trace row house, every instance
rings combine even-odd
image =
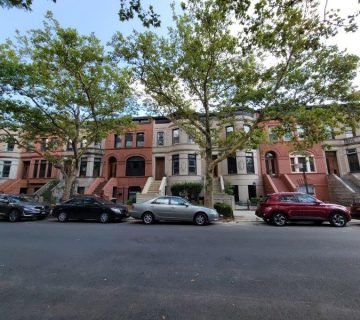
[[[193,138],[165,117],[138,117],[133,119],[135,127],[123,133],[113,132],[104,140],[91,146],[81,159],[75,191],[80,194],[97,194],[109,199],[114,198],[124,203],[129,199],[135,198],[137,194],[171,194],[171,187],[175,182],[194,181],[203,182],[205,163],[201,156],[200,147],[194,142]],[[323,143],[328,146],[326,150],[320,145],[316,145],[306,152],[299,153],[293,150],[289,136],[275,139],[272,130],[279,123],[269,122],[264,126],[270,141],[252,150],[237,150],[235,154],[220,162],[214,170],[214,192],[222,194],[229,185],[233,190],[235,202],[246,203],[249,199],[258,197],[270,192],[293,191],[306,191],[315,195],[320,199],[340,202],[344,195],[337,195],[332,191],[343,188],[345,193],[352,189],[351,197],[354,198],[358,191],[356,187],[360,178],[360,169],[358,153],[360,146],[360,133],[349,129],[343,135],[334,136],[329,129],[329,140]],[[60,172],[50,163],[35,153],[19,150],[15,144],[10,142],[0,144],[0,192],[8,192],[32,194],[51,180],[59,177]],[[253,115],[239,112],[234,125],[225,126],[223,130],[224,137],[239,129],[249,130]],[[46,148],[46,138],[38,147]],[[293,134],[302,135],[300,126]],[[213,154],[214,159],[220,154],[215,148]],[[71,152],[70,145],[61,152]]]

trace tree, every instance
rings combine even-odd
[[[283,125],[278,131],[290,132],[298,125],[303,125],[307,141],[299,143],[294,136],[294,142],[300,149],[324,139],[327,126],[349,119],[348,105],[359,115],[358,108],[351,104],[353,92],[351,82],[356,73],[358,57],[342,52],[336,46],[326,46],[325,40],[335,35],[340,27],[345,27],[350,32],[355,26],[334,14],[330,20],[320,19],[317,1],[283,0],[263,0],[253,1],[250,7],[250,1],[213,0],[201,1],[190,0],[183,6],[184,12],[180,15],[174,14],[176,28],[170,29],[167,37],[161,37],[151,32],[135,33],[126,39],[119,33],[112,38],[116,57],[129,63],[138,78],[144,86],[148,106],[169,118],[186,132],[192,136],[202,149],[205,162],[205,203],[212,206],[212,172],[217,163],[232,155],[239,149],[247,149],[263,141],[263,123],[269,120],[280,119]],[[233,124],[239,109],[258,113],[257,118],[252,122],[250,132],[241,128],[225,138],[223,132],[224,124]],[[215,150],[219,152],[217,159],[211,159]],[[317,107],[326,103],[328,108]]]
[[[31,11],[32,3],[33,5],[33,0],[0,0],[0,7],[9,8],[18,8],[23,9],[29,11]],[[56,0],[52,0],[52,2],[56,3]]]
[[[32,30],[26,35],[18,35],[16,44],[9,42],[0,46],[0,105],[2,112],[0,118],[0,127],[3,139],[15,139],[18,145],[24,148],[29,148],[29,141],[33,141],[35,145],[31,149],[47,159],[60,169],[65,182],[63,199],[69,198],[79,167],[80,158],[88,151],[89,146],[107,136],[113,130],[118,132],[130,125],[130,119],[124,116],[128,106],[131,107],[131,90],[129,86],[132,77],[129,71],[123,68],[119,69],[112,61],[98,39],[92,34],[88,36],[79,35],[75,29],[63,29],[49,12],[43,30]],[[37,149],[42,137],[48,139],[45,152]],[[71,146],[70,154],[62,152],[67,145]]]

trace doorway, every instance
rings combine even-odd
[[[165,158],[163,157],[156,157],[155,160],[155,180],[162,180],[162,179],[165,175]]]
[[[213,177],[218,177],[218,165],[216,165],[213,170]],[[212,155],[212,160],[216,160],[217,159],[217,155]]]
[[[235,203],[239,203],[240,199],[239,201],[239,192],[238,185],[232,185],[233,194]]]
[[[22,179],[27,179],[29,177],[30,161],[23,161],[23,170]]]
[[[265,158],[266,172],[267,174],[272,176],[276,176],[277,172],[276,165],[276,154],[273,152],[268,152],[265,154]]]
[[[257,185],[248,185],[248,196],[249,200],[253,198],[256,198],[257,197],[256,186]]]
[[[109,179],[115,177],[116,177],[116,171],[117,161],[115,157],[110,157],[109,160],[108,164],[109,166],[108,173],[108,177]]]
[[[357,151],[356,149],[350,149],[346,150],[346,151],[348,159],[349,167],[350,172],[358,172],[360,171],[360,167],[359,162]]]
[[[336,151],[325,151],[327,170],[328,174],[334,174],[339,175],[338,165],[337,162]]]

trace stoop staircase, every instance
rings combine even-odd
[[[155,197],[159,195],[159,189],[161,184],[161,180],[154,180],[151,184],[147,192],[147,194],[150,194],[154,196]]]
[[[351,203],[356,202],[360,202],[360,187],[355,184],[352,180],[352,178],[347,175],[342,177],[338,177],[337,175],[332,174],[328,176],[328,181],[329,193],[331,201],[340,204],[347,206],[351,205]]]

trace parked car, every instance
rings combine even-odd
[[[87,220],[85,219],[94,220],[98,220],[103,223],[106,223],[112,220],[120,220],[129,216],[128,212],[127,207],[115,203],[98,197],[92,196],[77,196],[61,204],[57,205],[53,208],[52,215],[56,217],[59,222],[64,222],[71,219]]]
[[[351,219],[351,217],[349,209],[343,206],[335,204],[325,203],[308,194],[292,192],[293,193],[276,193],[267,195],[259,204],[255,214],[259,217],[263,218],[265,222],[278,226],[284,226],[289,221],[301,221],[308,220],[320,224],[326,220],[336,227],[344,227]]]
[[[142,220],[146,224],[151,224],[157,221],[191,221],[198,225],[205,225],[210,222],[218,220],[219,216],[216,210],[206,207],[193,205],[183,198],[174,196],[161,196],[149,200],[139,204],[134,204],[131,213],[131,217]]]
[[[358,202],[353,202],[351,205],[350,209],[351,215],[352,218],[355,219],[360,219],[360,203]]]
[[[47,217],[50,213],[50,209],[49,205],[38,202],[29,197],[21,195],[4,194],[0,194],[0,215],[7,218],[11,222],[15,222],[21,219],[30,218],[43,219]]]

